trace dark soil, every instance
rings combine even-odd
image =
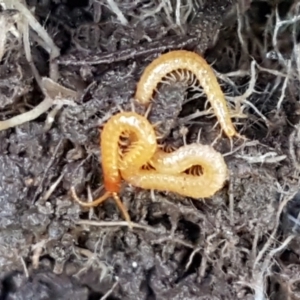
[[[60,49],[60,55],[53,62],[32,31],[30,37],[33,62],[41,77],[48,76],[53,65],[58,64],[59,84],[78,92],[79,96],[59,109],[52,123],[45,113],[33,121],[0,132],[0,300],[42,299],[173,300],[264,299],[300,299],[300,248],[298,212],[300,208],[299,177],[300,166],[299,83],[297,64],[299,29],[298,19],[279,29],[275,47],[272,42],[276,20],[276,6],[282,19],[290,20],[299,15],[296,1],[239,1],[239,8],[229,0],[180,1],[182,5],[193,5],[185,20],[185,11],[182,7],[181,26],[176,25],[176,1],[166,1],[165,8],[157,9],[162,1],[113,0],[125,20],[115,14],[109,6],[109,1],[27,0],[27,4]],[[251,62],[254,58],[259,66],[286,74],[290,58],[292,75],[285,88],[285,77],[256,68],[255,85],[241,111],[232,101],[232,110],[239,114],[233,119],[239,131],[247,137],[247,141],[234,139],[233,148],[226,136],[218,137],[220,130],[215,118],[204,116],[192,118],[191,114],[204,109],[205,98],[182,82],[159,86],[149,118],[152,123],[161,122],[157,129],[164,143],[176,147],[182,146],[184,137],[187,143],[196,142],[201,128],[201,143],[210,144],[216,140],[214,148],[223,153],[230,172],[230,177],[224,188],[210,199],[193,200],[170,193],[143,190],[124,184],[120,196],[137,226],[129,230],[112,198],[99,207],[87,210],[78,205],[71,197],[70,188],[74,185],[80,198],[87,199],[89,188],[94,199],[101,194],[103,182],[99,144],[99,130],[109,117],[121,109],[129,111],[138,80],[145,67],[159,54],[176,49],[185,49],[201,53],[218,73],[219,81],[228,98],[242,96],[249,86]],[[0,66],[0,119],[4,120],[29,110],[42,101],[43,96],[24,53],[22,42],[10,30],[7,34],[6,50]],[[13,19],[18,11],[2,9],[0,18]],[[241,70],[240,75],[231,77],[223,74]],[[285,94],[281,105],[277,108],[283,90]],[[166,11],[170,4],[174,11],[168,15]]]

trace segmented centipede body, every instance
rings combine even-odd
[[[155,167],[155,170],[138,169],[133,172],[125,169],[120,171],[122,178],[131,184],[140,188],[174,192],[184,196],[195,198],[203,198],[210,197],[222,188],[228,176],[227,166],[221,153],[214,150],[211,146],[198,144],[187,145],[180,148],[171,153],[167,153],[161,150],[157,150],[155,154],[150,161],[151,166]],[[198,176],[187,174],[184,171],[196,165],[201,165],[203,175]]]
[[[113,117],[106,123],[102,132],[100,145],[102,157],[102,164],[106,193],[95,201],[87,203],[78,199],[73,189],[73,197],[77,202],[86,207],[91,207],[99,204],[106,200],[109,196],[113,196],[118,206],[123,213],[126,220],[131,224],[130,217],[118,195],[120,191],[122,178],[134,186],[146,189],[154,189],[162,191],[169,191],[194,198],[204,198],[213,196],[223,185],[227,178],[227,167],[222,155],[209,146],[198,144],[186,145],[170,153],[158,149],[155,132],[153,127],[146,118],[133,112],[121,112]],[[175,71],[182,70],[192,72],[201,84],[220,124],[222,129],[230,139],[234,136],[239,136],[232,123],[224,95],[211,68],[201,56],[195,53],[183,50],[169,52],[162,55],[151,63],[145,70],[137,86],[135,99],[143,104],[149,104],[158,83],[167,75]],[[185,170],[200,166],[202,171],[186,173]],[[128,138],[129,146],[120,139],[124,136]],[[126,149],[120,154],[120,146],[122,142]]]
[[[105,193],[97,199],[91,202],[84,202],[77,197],[73,186],[71,190],[73,198],[76,202],[85,207],[92,207],[102,203],[111,196],[113,197],[118,207],[123,214],[125,219],[128,223],[129,227],[132,228],[131,220],[127,210],[119,198],[119,194],[121,187],[121,183],[122,179],[119,171],[125,169],[129,172],[138,168],[142,168],[145,161],[147,162],[154,154],[157,148],[156,137],[153,127],[146,118],[133,112],[123,112],[112,116],[105,125],[101,134],[100,144],[102,157],[101,161],[104,178]],[[123,143],[120,140],[122,136],[128,137],[129,141],[128,148],[120,155],[119,145]]]
[[[92,202],[83,202],[77,197],[74,189],[72,189],[73,198],[80,204],[86,207],[91,207],[103,203],[107,198],[111,196],[115,199],[116,203],[131,227],[131,220],[127,210],[121,201],[118,195],[120,191],[122,178],[123,179],[134,186],[146,189],[152,189],[175,192],[181,195],[196,198],[203,198],[212,196],[222,187],[227,177],[227,167],[222,155],[216,151],[210,146],[198,144],[193,144],[184,146],[172,152],[167,152],[160,150],[157,144],[154,128],[146,118],[133,112],[121,112],[110,119],[105,125],[101,135],[101,143],[102,165],[104,177],[104,183],[106,191],[104,195]],[[119,147],[120,137],[125,134],[129,139],[129,149],[121,155]],[[201,173],[188,174],[184,171],[195,166],[201,166]],[[144,167],[149,165],[149,169]]]
[[[156,150],[157,146],[155,133],[153,128],[146,118],[133,112],[122,112],[111,117],[105,125],[101,134],[101,140],[100,142],[104,180],[105,189],[110,192],[119,192],[121,181],[120,170],[125,169],[129,170],[139,168],[152,157]],[[120,136],[124,133],[129,133],[132,139],[134,136],[134,143],[120,160],[119,147]]]
[[[205,60],[205,59],[196,53],[184,50],[179,50],[175,51],[172,51],[162,55],[150,63],[145,69],[136,88],[135,98],[139,103],[146,104],[150,103],[154,91],[161,80],[168,74],[174,71],[181,70],[186,70],[194,74],[202,86],[218,120],[222,129],[228,137],[239,136],[231,120],[230,115],[224,95],[212,69]]]

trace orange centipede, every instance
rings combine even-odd
[[[119,197],[122,179],[135,186],[141,188],[175,192],[181,195],[196,198],[205,198],[211,196],[221,189],[228,175],[227,167],[222,155],[210,146],[198,144],[186,145],[172,152],[160,150],[157,144],[153,127],[146,118],[133,112],[123,112],[114,116],[106,123],[102,132],[100,145],[102,156],[102,164],[104,179],[105,194],[97,200],[87,203],[79,200],[73,189],[73,198],[82,205],[88,207],[96,206],[112,195],[126,220],[130,223],[130,217]],[[186,70],[193,73],[203,88],[218,120],[222,129],[230,139],[234,136],[240,136],[236,131],[232,122],[224,95],[211,68],[201,56],[195,53],[183,50],[179,50],[163,54],[146,67],[137,86],[135,99],[142,104],[149,104],[156,86],[168,74],[180,70]],[[124,135],[131,143],[124,152],[120,153],[120,140]],[[200,165],[202,175],[198,172],[186,173],[187,170]]]
[[[176,50],[163,54],[149,64],[145,69],[138,83],[134,99],[142,104],[146,105],[150,103],[154,91],[161,80],[167,75],[178,70],[185,70],[192,72],[202,86],[204,90],[222,129],[229,138],[236,136],[240,137],[235,128],[231,120],[229,110],[223,93],[212,69],[206,61],[206,60],[196,53],[184,50]]]
[[[112,196],[123,214],[125,219],[130,223],[130,218],[128,213],[121,201],[118,195],[120,191],[122,179],[120,175],[120,171],[125,169],[129,170],[139,168],[152,157],[156,150],[157,145],[156,140],[156,136],[152,125],[148,122],[146,118],[133,112],[122,112],[111,117],[105,125],[102,131],[100,139],[101,157],[102,157],[101,162],[104,179],[105,194],[92,202],[82,202],[76,195],[74,189],[72,191],[73,197],[80,205],[87,207],[92,207],[100,204],[105,201],[108,197]],[[131,141],[130,149],[121,155],[119,149],[119,142],[122,135],[129,135],[132,140]]]
[[[222,155],[210,146],[198,144],[193,144],[184,146],[172,152],[166,152],[159,149],[153,127],[145,117],[133,112],[121,112],[110,119],[105,125],[102,132],[100,146],[101,146],[102,164],[106,193],[98,199],[92,202],[83,202],[73,193],[74,199],[82,205],[88,207],[96,206],[112,195],[125,218],[130,223],[130,218],[128,213],[121,201],[118,195],[120,192],[122,179],[134,186],[146,189],[175,192],[181,195],[196,198],[205,198],[211,196],[221,189],[227,177],[227,167]],[[119,144],[120,137],[124,134],[130,138],[129,150],[122,154],[120,153]],[[197,175],[186,174],[184,171],[194,166],[201,165],[203,175],[195,174]],[[152,168],[144,168],[145,165],[150,165]]]
[[[168,153],[158,149],[149,162],[154,169],[138,169],[134,171],[126,169],[121,171],[122,178],[127,182],[135,186],[145,189],[153,189],[161,191],[165,191],[174,192],[183,196],[194,198],[205,198],[213,196],[217,191],[221,189],[228,176],[228,170],[222,154],[213,149],[211,146],[194,143],[195,144],[186,145],[170,153]],[[202,171],[202,175],[196,175],[186,174],[185,171],[195,166],[201,166]]]

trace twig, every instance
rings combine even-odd
[[[256,77],[255,67],[256,63],[254,59],[251,63],[251,76],[248,88],[247,89],[243,95],[234,97],[226,97],[229,99],[232,101],[233,101],[238,104],[238,106],[245,101],[248,97],[252,95],[252,93],[255,91]]]
[[[88,196],[88,202],[93,202],[93,197],[92,192],[89,184],[87,188]],[[89,210],[89,220],[91,220],[93,216],[94,212],[94,208],[92,207],[90,207]]]
[[[37,118],[44,113],[48,111],[48,109],[53,105],[53,101],[50,97],[45,97],[45,99],[39,104],[31,110],[29,111],[11,118],[4,121],[0,121],[0,131],[2,131],[25,123],[33,120]]]
[[[46,177],[46,175],[48,171],[53,163],[55,159],[59,149],[62,143],[62,139],[61,138],[57,145],[51,158],[46,167],[44,171],[43,176],[39,185],[36,191],[32,200],[32,203],[35,203],[36,198],[38,194],[41,191],[42,185]]]
[[[265,273],[271,266],[271,259],[279,252],[283,251],[295,236],[293,235],[289,235],[280,246],[270,251],[265,260],[264,261],[263,266],[261,271],[256,271],[254,272],[252,277],[255,279],[252,285],[251,286],[254,290],[254,300],[265,300],[267,299],[265,295],[266,294],[265,289],[265,282],[264,277]]]
[[[188,248],[193,249],[194,247],[194,245],[190,243],[184,241],[180,239],[171,237],[162,237],[162,238],[152,241],[151,244],[160,244],[167,241],[168,242],[176,243],[184,246]]]
[[[242,109],[240,110],[243,111],[243,107],[241,107],[242,102],[243,103],[250,107],[263,119],[267,126],[271,125],[270,124],[270,121],[254,106],[251,102],[246,99],[251,96],[253,92],[255,92],[256,75],[255,68],[256,63],[254,59],[251,63],[251,77],[248,88],[247,89],[243,95],[234,97],[225,97],[229,100],[235,103],[238,109]]]
[[[185,271],[187,271],[192,263],[194,257],[202,248],[203,247],[199,247],[193,250],[193,251],[189,257],[189,258],[188,262],[185,267]]]
[[[101,269],[101,273],[99,279],[100,283],[104,278],[108,278],[111,275],[112,271],[112,266],[108,266],[106,262],[101,260],[100,258],[100,254],[101,253],[97,253],[97,249],[99,244],[101,240],[101,236],[96,243],[95,246],[94,252],[93,252],[88,249],[81,248],[76,246],[73,248],[73,252],[76,257],[78,257],[77,251],[78,252],[82,255],[88,258],[88,259],[84,267],[77,272],[75,276],[77,277],[81,274],[89,270],[89,268],[94,268]],[[101,246],[100,252],[104,249]]]
[[[239,40],[244,53],[244,54],[248,54],[248,51],[246,42],[243,38],[242,30],[243,28],[242,20],[243,20],[242,10],[240,6],[242,2],[243,1],[237,1],[236,4],[237,19],[238,23],[238,30],[237,28],[238,38]]]
[[[44,239],[31,246],[31,249],[33,253],[31,259],[32,264],[33,268],[33,269],[37,269],[39,265],[39,260],[46,245],[49,240],[46,240]]]
[[[106,294],[101,297],[100,300],[106,300],[114,290],[117,286],[119,283],[120,282],[116,281],[110,290],[107,291]]]
[[[58,64],[63,65],[69,65],[78,66],[87,65],[110,64],[125,61],[131,59],[135,59],[142,56],[147,56],[161,53],[167,50],[171,50],[178,49],[188,46],[192,46],[197,45],[200,37],[194,36],[193,37],[177,39],[173,37],[170,39],[166,39],[164,45],[161,45],[161,41],[154,41],[151,45],[145,46],[140,46],[135,49],[128,49],[117,51],[113,53],[96,53],[86,56],[85,59],[80,59],[75,55],[70,55],[63,57],[63,56],[57,59]],[[81,55],[79,52],[79,56]]]
[[[48,47],[48,49],[46,46],[45,50],[50,54],[51,59],[54,59],[60,55],[60,51],[59,49],[54,43],[52,39],[49,35],[48,33],[35,18],[27,7],[18,0],[9,0],[9,4],[14,6],[16,9],[20,11],[23,16],[27,19],[30,26],[46,43]],[[4,1],[8,3],[8,0]]]
[[[229,198],[229,207],[230,225],[233,226],[234,224],[234,191],[234,180],[235,180],[234,176],[231,176],[231,179],[229,181],[229,186],[228,190]]]
[[[50,130],[53,123],[57,114],[61,109],[63,106],[63,104],[61,103],[59,104],[54,106],[54,107],[47,115],[47,117],[44,126],[44,132],[46,132]]]
[[[278,156],[279,155],[275,152],[269,152],[264,154],[256,156],[237,155],[234,156],[237,158],[243,159],[244,160],[251,164],[260,163],[277,163],[281,161],[286,159],[287,156],[286,155],[282,155]]]
[[[292,195],[287,196],[280,204],[276,215],[276,220],[274,228],[270,236],[267,241],[264,245],[260,252],[258,254],[253,265],[253,269],[255,270],[256,269],[259,262],[265,253],[273,243],[275,239],[275,237],[278,227],[280,219],[280,215],[281,215],[283,209],[289,201],[293,199],[293,198],[297,193],[298,191],[294,192],[293,191]]]
[[[114,1],[115,0],[107,0],[108,5],[112,12],[115,13],[118,19],[122,25],[128,25],[128,21],[127,20],[123,14],[122,12]]]
[[[276,9],[276,24],[273,35],[272,40],[272,45],[276,51],[277,54],[279,59],[282,61],[284,61],[282,55],[278,49],[278,47],[277,38],[279,29],[284,25],[288,25],[293,24],[300,20],[300,15],[294,16],[292,19],[281,21],[280,18],[278,11],[278,9]]]
[[[284,83],[282,87],[281,95],[277,104],[277,109],[276,114],[278,118],[280,108],[284,99],[286,95],[285,96],[286,89],[289,79],[291,71],[291,60],[288,60],[287,70],[287,74],[285,78]]]
[[[102,300],[106,300],[108,296],[112,293],[119,283],[117,280],[112,287],[104,294],[106,295],[104,295],[99,299]]]
[[[129,225],[130,224],[126,221],[110,221],[112,222],[106,221],[99,221],[85,220],[81,220],[74,223],[77,225],[84,225],[102,227],[128,227]],[[155,233],[157,233],[160,231],[159,230],[149,226],[143,225],[137,223],[131,222],[133,228],[140,229],[141,229]]]
[[[290,156],[292,160],[294,167],[298,170],[300,170],[300,164],[298,161],[294,144],[295,142],[296,137],[297,139],[297,143],[299,139],[300,128],[299,124],[298,124],[290,135],[289,140],[289,150]]]
[[[20,35],[15,26],[14,23],[16,23],[20,17],[19,14],[14,11],[2,11],[0,17],[0,29],[1,27],[0,34],[0,61],[2,61],[2,59],[6,51],[6,44],[8,36],[8,33],[10,33],[19,39]]]
[[[28,63],[31,68],[33,74],[36,81],[41,89],[43,89],[42,80],[40,75],[38,71],[33,62],[30,45],[29,36],[29,26],[27,18],[26,20],[25,18],[22,22],[23,45],[24,47],[25,56]]]
[[[22,264],[23,266],[24,271],[26,279],[27,278],[29,278],[29,274],[28,269],[24,260],[22,256],[19,256]]]
[[[65,174],[63,172],[59,177],[50,187],[45,194],[41,199],[40,201],[43,203],[46,202],[55,190],[63,178]]]

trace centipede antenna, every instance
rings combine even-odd
[[[111,192],[105,192],[104,195],[103,195],[97,199],[91,202],[85,202],[81,200],[80,200],[75,191],[75,188],[73,187],[71,187],[72,198],[78,203],[82,206],[85,207],[92,207],[96,206],[100,204],[106,200],[112,195]]]
[[[222,136],[222,131],[221,131],[212,143],[211,146],[213,147],[216,143]]]
[[[122,213],[125,219],[128,223],[128,226],[131,230],[133,227],[130,216],[129,215],[127,210],[124,205],[121,201],[117,193],[112,193],[112,195],[119,209]]]

